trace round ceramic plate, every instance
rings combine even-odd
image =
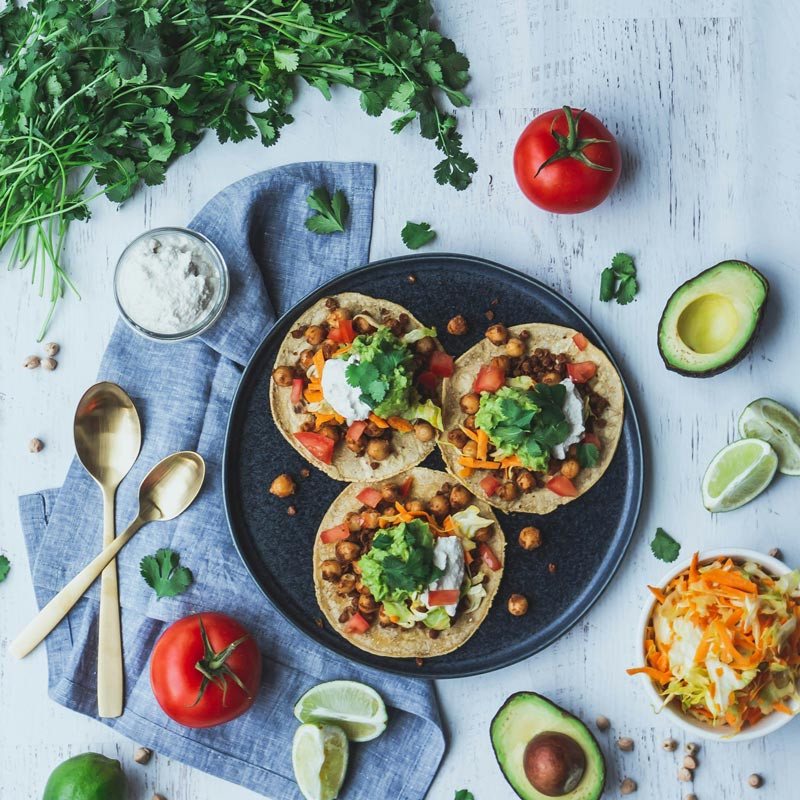
[[[407,256],[376,262],[342,275],[313,292],[278,321],[247,365],[232,406],[225,445],[223,475],[225,504],[234,542],[247,568],[270,602],[303,633],[344,657],[387,671],[431,678],[458,677],[495,670],[520,660],[548,646],[573,626],[599,597],[617,569],[632,536],[640,508],[643,483],[643,455],[637,417],[626,388],[625,420],[618,450],[603,478],[583,496],[545,516],[497,513],[508,541],[504,577],[490,612],[476,633],[457,651],[417,664],[415,660],[376,656],[356,648],[330,628],[317,605],[312,577],[312,544],[318,525],[328,506],[345,486],[313,468],[290,501],[272,496],[267,490],[275,476],[284,471],[298,478],[302,468],[310,466],[286,442],[274,424],[269,407],[268,388],[276,351],[299,314],[321,297],[345,291],[360,292],[402,304],[426,324],[436,326],[446,351],[457,357],[484,336],[490,309],[497,321],[510,325],[532,322],[548,322],[576,328],[604,350],[608,349],[590,322],[566,300],[545,285],[501,265],[468,256],[439,254]],[[536,525],[542,530],[543,546],[527,553],[516,544],[519,530],[526,525]],[[532,608],[524,617],[511,617],[506,608],[510,594],[527,594]],[[448,320],[459,312],[469,320],[469,334],[453,338],[445,331]],[[424,466],[444,469],[437,450],[426,459]],[[293,517],[286,513],[290,502],[298,509]]]

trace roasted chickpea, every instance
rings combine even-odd
[[[307,348],[300,353],[299,359],[299,363],[302,368],[307,369],[312,365],[313,361],[314,354],[314,350],[310,348]]]
[[[490,364],[493,367],[501,369],[504,373],[508,373],[510,369],[510,357],[507,355],[502,355],[500,356],[496,356],[491,359]]]
[[[509,335],[508,330],[505,325],[499,323],[490,326],[487,330],[485,335],[494,345],[503,345],[507,342]]]
[[[536,488],[536,479],[531,471],[522,469],[517,473],[514,479],[515,483],[520,491],[526,492]]]
[[[516,499],[519,493],[516,484],[512,481],[505,482],[498,488],[497,493],[500,498],[506,501],[512,501]]]
[[[274,381],[278,386],[285,387],[291,386],[294,378],[294,372],[292,368],[287,366],[279,366],[273,371],[272,376]]]
[[[340,432],[338,428],[334,425],[330,425],[326,424],[321,426],[318,432],[322,435],[330,439],[335,442],[338,442],[340,437]]]
[[[378,528],[380,515],[378,511],[374,509],[366,509],[360,513],[362,519],[363,527],[369,529],[374,529]]]
[[[521,339],[514,337],[508,339],[506,346],[506,352],[509,357],[520,357],[524,355],[525,351],[525,344]]]
[[[414,424],[414,431],[417,439],[422,442],[428,442],[434,439],[435,434],[435,430],[431,424],[427,422],[421,421]]]
[[[419,500],[411,500],[405,504],[407,511],[412,512],[417,512],[426,510],[425,506],[423,502]]]
[[[414,344],[414,348],[417,353],[421,355],[428,355],[437,349],[435,340],[429,336],[425,336],[420,339]]]
[[[340,320],[345,319],[352,319],[352,313],[348,308],[337,307],[330,312],[327,318],[328,324],[332,327],[337,327]]]
[[[562,379],[560,375],[557,372],[551,371],[544,374],[541,379],[541,383],[549,385],[554,385],[560,383]]]
[[[366,587],[364,585],[360,577],[361,576],[357,577],[354,585],[354,589],[360,594],[364,593]]]
[[[381,489],[381,496],[384,501],[394,503],[399,499],[400,493],[400,487],[396,484],[385,484]]]
[[[440,494],[435,494],[429,502],[429,507],[430,511],[434,516],[442,518],[443,517],[450,513],[450,504],[447,497]]]
[[[581,468],[577,459],[567,459],[561,466],[560,472],[565,478],[572,479],[577,476]]]
[[[521,547],[526,550],[531,550],[536,549],[541,546],[541,534],[539,528],[532,526],[526,526],[520,530],[518,541]]]
[[[355,575],[351,573],[345,573],[341,578],[337,585],[336,590],[339,595],[348,595],[354,591],[357,579]]]
[[[385,429],[380,427],[373,420],[368,420],[366,428],[364,430],[364,434],[369,438],[378,438],[383,436]]]
[[[447,331],[452,335],[459,336],[463,335],[467,332],[468,326],[467,322],[464,316],[460,314],[458,314],[449,321],[447,325]]]
[[[462,509],[469,505],[473,498],[472,493],[462,485],[456,485],[450,490],[449,500],[451,509],[457,511]]]
[[[317,325],[310,325],[305,331],[305,340],[311,345],[316,346],[321,344],[326,337],[324,329]]]
[[[272,482],[269,489],[270,493],[280,498],[284,498],[290,496],[295,492],[296,486],[292,478],[288,474],[284,473],[275,478]]]
[[[362,316],[357,316],[353,321],[354,330],[359,334],[369,334],[375,332],[376,328],[370,323],[368,319]]]
[[[360,455],[364,453],[366,449],[366,444],[363,440],[363,438],[359,438],[356,442],[346,437],[345,444],[348,449],[349,450],[357,455]]]
[[[521,616],[527,613],[528,609],[528,600],[524,595],[518,594],[514,594],[509,598],[508,605],[508,609],[511,614],[515,616]]]
[[[480,397],[476,392],[471,392],[463,395],[460,399],[459,404],[462,411],[468,415],[473,415],[478,412],[480,405]]]
[[[461,449],[462,453],[465,457],[474,458],[477,456],[477,444],[473,439],[469,439],[466,443]]]
[[[491,536],[493,530],[493,526],[489,525],[481,528],[476,531],[474,535],[474,540],[480,543],[486,542]]]
[[[348,563],[357,559],[358,559],[361,553],[361,549],[359,545],[353,542],[346,540],[341,540],[336,543],[335,551],[337,560],[343,563]]]
[[[473,414],[466,416],[463,422],[463,427],[473,431],[476,431],[475,416],[476,415]]]
[[[341,347],[341,345],[329,339],[325,339],[320,346],[320,350],[322,351],[323,355],[326,360],[331,358],[334,353]]]
[[[350,565],[352,570],[355,575],[360,576],[362,572],[358,561],[355,561]]]
[[[378,606],[374,598],[371,594],[361,594],[358,599],[358,608],[361,613],[369,614],[377,610]]]
[[[342,568],[340,563],[334,559],[325,559],[321,565],[321,573],[324,580],[333,582],[341,580],[342,574]]]
[[[390,455],[391,447],[390,443],[388,440],[380,438],[375,438],[370,440],[367,445],[366,452],[368,457],[376,461],[380,461],[384,460]]]
[[[467,436],[460,428],[455,428],[448,433],[448,441],[460,449],[462,449],[468,440]]]
[[[362,516],[356,512],[350,512],[345,516],[344,523],[347,525],[350,532],[355,533],[360,531],[362,527]]]

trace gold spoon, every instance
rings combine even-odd
[[[23,630],[10,645],[10,652],[17,658],[22,658],[35,648],[65,616],[122,548],[137,532],[145,524],[152,521],[163,521],[173,519],[185,510],[197,496],[205,477],[205,463],[199,454],[188,450],[170,455],[155,465],[145,477],[139,489],[139,510],[137,516],[125,531],[117,537],[58,593]]]
[[[115,494],[120,483],[136,461],[141,447],[141,427],[138,415],[131,399],[123,389],[114,383],[101,382],[88,389],[79,402],[74,421],[74,438],[78,458],[101,489],[103,497],[103,547],[109,544],[115,539]],[[113,560],[102,572],[100,594],[97,678],[98,716],[103,717],[117,717],[122,714],[124,690],[124,682],[117,569]]]

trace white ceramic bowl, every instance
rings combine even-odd
[[[759,738],[776,730],[791,721],[794,717],[775,711],[736,734],[728,725],[714,727],[683,713],[678,702],[674,701],[663,708],[663,700],[654,682],[645,674],[638,674],[653,710],[663,715],[670,722],[674,722],[695,736],[721,741],[740,741]],[[775,558],[752,550],[740,548],[729,548],[701,552],[699,558],[700,565],[716,560],[729,557],[736,562],[752,561],[774,576],[779,577],[791,571],[787,565]],[[643,607],[638,628],[642,636],[637,645],[637,664],[645,664],[645,634],[657,600],[653,598]],[[675,577],[689,568],[691,560],[685,560],[672,568],[656,585],[662,589]],[[793,701],[789,705],[795,713],[800,712],[800,704]]]

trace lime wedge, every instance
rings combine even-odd
[[[744,437],[760,439],[769,443],[778,455],[780,472],[789,475],[800,475],[800,419],[784,406],[771,398],[761,398],[749,404],[742,413],[738,422],[739,434]]]
[[[778,463],[778,458],[775,452],[767,442],[757,439],[739,439],[726,446],[715,455],[708,467],[703,478],[702,485],[703,502],[707,509],[713,512],[723,512],[735,509],[750,501],[766,488],[774,476]]]
[[[334,725],[303,724],[297,730],[293,739],[292,756],[292,764],[298,786],[306,800],[335,800],[343,783],[348,761],[348,741],[344,731]]]
[[[387,713],[385,705],[379,694],[372,688],[360,682],[345,680],[338,680],[323,683],[311,688],[299,699],[294,708],[294,715],[300,722],[331,723],[340,727],[351,741],[364,742],[376,738],[385,730],[387,723]]]

